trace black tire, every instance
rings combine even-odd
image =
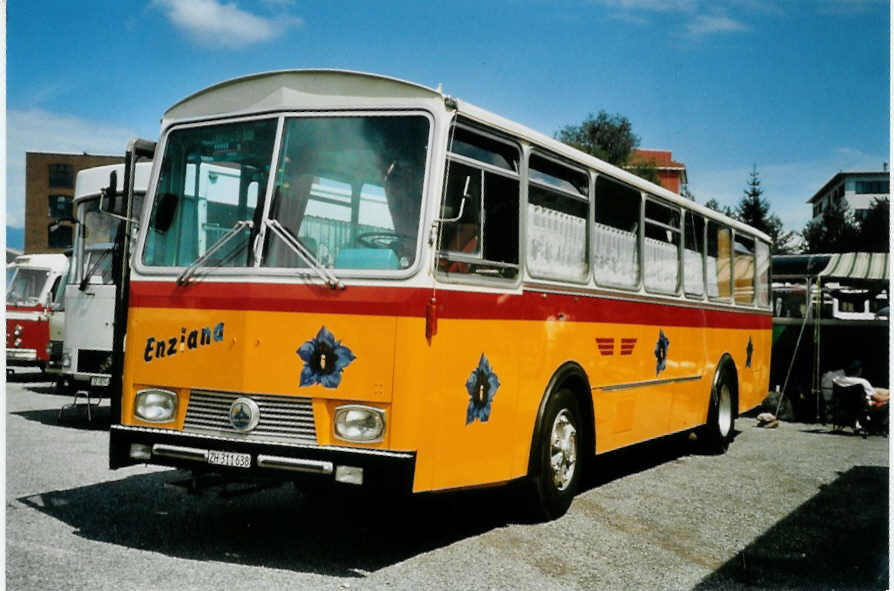
[[[721,454],[725,453],[733,437],[735,421],[737,414],[737,387],[735,373],[729,364],[724,364],[718,371],[718,375],[711,393],[710,403],[707,422],[703,429],[704,448],[706,453],[713,454]]]
[[[55,384],[55,390],[57,394],[62,395],[73,395],[76,390],[76,388],[72,380],[66,377],[57,377]]]
[[[583,466],[581,447],[583,436],[581,414],[578,402],[570,390],[562,389],[551,395],[545,407],[538,441],[533,442],[536,447],[533,455],[532,492],[532,511],[534,519],[543,520],[551,520],[559,517],[566,512],[578,490]],[[552,458],[555,454],[557,462],[554,466]]]

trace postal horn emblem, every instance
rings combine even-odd
[[[235,400],[231,405],[229,411],[229,420],[234,429],[241,432],[248,432],[255,428],[258,424],[260,417],[260,410],[258,404],[250,398],[240,397]]]

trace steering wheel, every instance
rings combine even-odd
[[[390,248],[399,254],[404,243],[412,240],[413,237],[388,230],[378,231],[365,232],[358,234],[355,238],[356,242],[367,248],[383,249]]]

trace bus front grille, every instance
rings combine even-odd
[[[247,395],[224,392],[193,390],[190,396],[183,430],[187,432],[206,433],[250,440],[317,444],[317,440],[311,399],[306,397],[262,395],[257,394]],[[257,426],[248,433],[242,433],[233,428],[229,419],[229,410],[232,403],[239,397],[249,398],[256,402],[260,410],[260,419]]]

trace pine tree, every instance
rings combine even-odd
[[[733,217],[767,234],[771,239],[771,254],[784,254],[792,252],[793,248],[792,244],[794,237],[794,232],[784,232],[782,221],[775,214],[770,213],[770,203],[762,197],[763,191],[756,165],[754,165],[744,191],[743,195],[733,213]]]

